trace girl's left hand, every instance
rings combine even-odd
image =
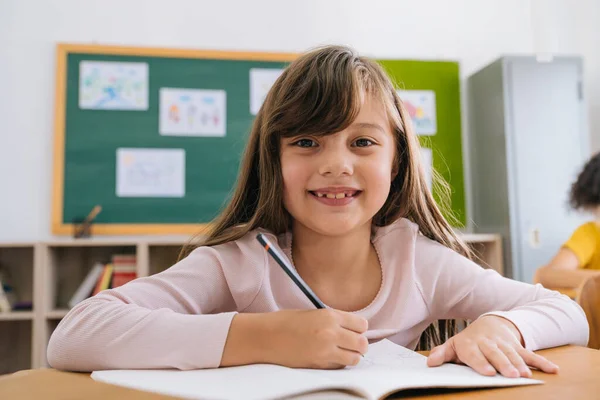
[[[482,375],[493,376],[498,372],[506,377],[531,377],[531,371],[529,367],[533,367],[547,373],[557,373],[559,368],[547,359],[524,348],[522,344],[522,337],[516,326],[506,319],[492,315],[479,318],[462,331],[448,340],[443,345],[435,347],[431,352],[427,361],[427,366],[434,367],[450,362],[466,364]]]

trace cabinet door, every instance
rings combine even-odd
[[[508,134],[511,199],[512,241],[514,254],[514,278],[530,283],[536,269],[549,261],[572,232],[583,220],[583,216],[568,210],[568,194],[572,183],[587,157],[588,140],[584,104],[580,91],[581,65],[578,59],[565,59],[543,63],[530,59],[516,59],[506,61],[509,130]]]

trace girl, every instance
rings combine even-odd
[[[579,227],[562,247],[548,265],[541,268],[536,272],[536,280],[545,286],[552,287],[567,287],[576,288],[586,279],[591,276],[600,274],[600,152],[587,162],[571,189],[570,198],[570,205],[573,210],[580,210],[588,212],[595,216],[595,220],[589,222]]]
[[[77,305],[66,315],[52,335],[48,349],[48,360],[54,368],[81,371],[135,368],[169,368],[188,369],[263,363],[309,368],[337,368],[357,364],[369,343],[385,338],[414,349],[426,328],[439,319],[466,319],[474,322],[431,352],[427,363],[433,367],[448,362],[462,362],[484,375],[531,376],[529,365],[553,374],[559,368],[531,350],[571,343],[585,346],[589,332],[584,313],[572,300],[543,288],[506,279],[469,261],[463,245],[445,220],[427,188],[419,158],[419,146],[407,114],[390,81],[379,65],[354,53],[349,48],[333,46],[309,52],[292,63],[274,84],[255,120],[232,199],[213,225],[203,245],[166,271],[99,294]],[[328,308],[317,310],[254,238],[258,232],[266,234],[291,261],[297,272]],[[443,327],[434,332],[445,334]]]

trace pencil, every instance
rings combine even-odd
[[[94,219],[95,219],[98,214],[102,211],[102,207],[100,205],[96,205],[91,211],[85,219],[84,222],[84,224],[89,223]]]
[[[280,266],[284,271],[300,289],[315,306],[317,309],[323,309],[327,307],[322,302],[295,271],[291,266],[263,234],[259,233],[256,238],[266,250]]]
[[[265,236],[265,235],[259,233],[256,237],[259,242],[280,266],[285,272],[315,306],[317,309],[325,309],[326,307],[324,304],[308,286],[296,272],[294,268],[287,262],[285,257],[281,255]],[[359,354],[362,358],[366,359],[365,354]]]

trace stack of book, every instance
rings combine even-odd
[[[93,296],[104,290],[119,287],[137,278],[137,261],[135,255],[123,254],[117,254],[112,256],[111,262],[106,264],[97,263],[93,266],[72,297],[68,304],[71,308],[88,297]]]

